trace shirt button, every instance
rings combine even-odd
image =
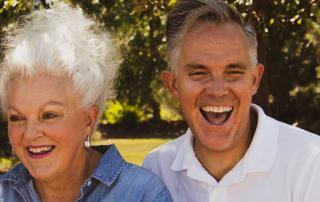
[[[88,180],[87,185],[87,186],[91,186],[92,182],[92,180]]]

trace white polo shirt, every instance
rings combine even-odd
[[[257,202],[320,202],[320,137],[316,135],[295,127],[286,124],[266,116],[261,108],[256,105],[252,105],[252,108],[257,111],[258,117],[258,124],[251,144],[245,155],[231,171],[229,172],[218,182],[204,169],[196,157],[192,146],[193,138],[190,129],[184,135],[173,141],[163,145],[151,152],[144,160],[143,167],[151,170],[163,179],[175,202],[186,202],[190,201],[195,202]]]

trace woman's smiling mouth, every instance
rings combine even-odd
[[[29,154],[32,157],[30,158],[34,158],[37,159],[46,157],[54,150],[55,146],[51,145],[53,146],[31,146],[27,147],[27,150]]]
[[[217,125],[221,125],[227,121],[233,111],[234,108],[230,106],[204,106],[200,108],[200,111],[204,118],[211,124]]]

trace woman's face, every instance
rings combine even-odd
[[[75,174],[79,166],[83,166],[86,162],[86,151],[84,147],[84,141],[92,132],[97,112],[95,109],[91,108],[85,110],[80,108],[80,97],[73,92],[71,82],[66,79],[59,79],[47,76],[35,76],[28,80],[20,79],[12,82],[9,87],[8,92],[8,132],[10,142],[17,156],[26,167],[35,179],[47,181],[56,179],[70,174]]]

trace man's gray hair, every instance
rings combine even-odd
[[[166,34],[167,38],[167,57],[169,65],[172,71],[175,71],[176,62],[180,56],[180,48],[182,40],[185,36],[196,23],[207,22],[211,22],[216,24],[220,24],[230,22],[234,22],[240,25],[245,35],[249,48],[249,54],[253,68],[257,63],[257,44],[256,33],[254,29],[250,24],[245,22],[243,18],[239,12],[228,4],[222,1],[216,0],[182,0],[177,3],[176,7],[172,9],[169,13],[167,23],[167,30]]]
[[[7,34],[5,41],[5,46],[4,59],[1,64],[0,77],[0,98],[2,111],[6,113],[7,103],[7,92],[11,80],[18,78],[31,78],[34,76],[43,74],[56,77],[71,79],[75,93],[79,94],[81,98],[81,107],[86,107],[94,105],[98,107],[101,113],[103,110],[105,100],[113,94],[113,85],[118,66],[115,59],[116,53],[113,46],[111,37],[93,20],[85,16],[80,8],[70,6],[64,3],[59,3],[51,9],[45,9],[36,11],[29,15],[22,17],[21,21],[16,29],[12,32]]]

